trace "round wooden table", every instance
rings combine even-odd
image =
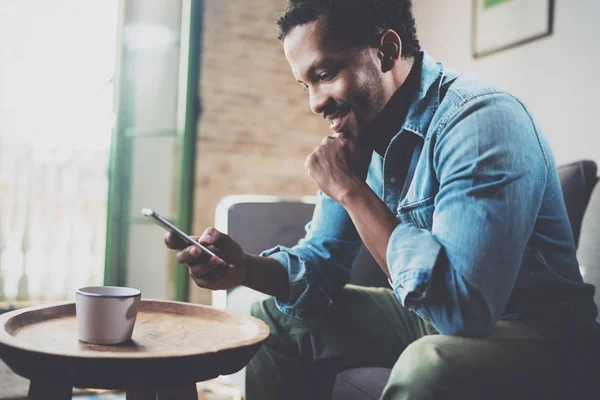
[[[16,373],[30,380],[28,399],[71,399],[73,387],[126,390],[128,399],[177,399],[197,399],[196,383],[241,370],[251,359],[269,334],[269,327],[261,321],[251,316],[206,306],[167,301],[141,300],[132,341],[119,345],[94,345],[77,341],[75,303],[33,307],[14,311],[0,316],[0,357]]]

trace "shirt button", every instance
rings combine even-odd
[[[396,177],[391,177],[389,181],[393,184],[396,183]]]

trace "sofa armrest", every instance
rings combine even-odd
[[[576,246],[579,242],[579,238],[581,229],[581,223],[593,188],[598,180],[597,173],[597,166],[593,161],[585,160],[562,165],[558,167],[558,173],[562,188],[563,196],[573,233]]]

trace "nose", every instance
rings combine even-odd
[[[317,114],[321,114],[325,109],[330,101],[332,100],[327,93],[323,91],[316,88],[310,87],[309,90],[309,98],[310,108],[313,112]]]

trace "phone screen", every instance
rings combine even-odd
[[[208,255],[217,257],[224,266],[228,264],[209,249],[195,240],[158,213],[151,209],[145,208],[142,210],[142,214],[166,230],[172,232],[188,245],[194,245],[202,249],[204,253],[208,254]]]

